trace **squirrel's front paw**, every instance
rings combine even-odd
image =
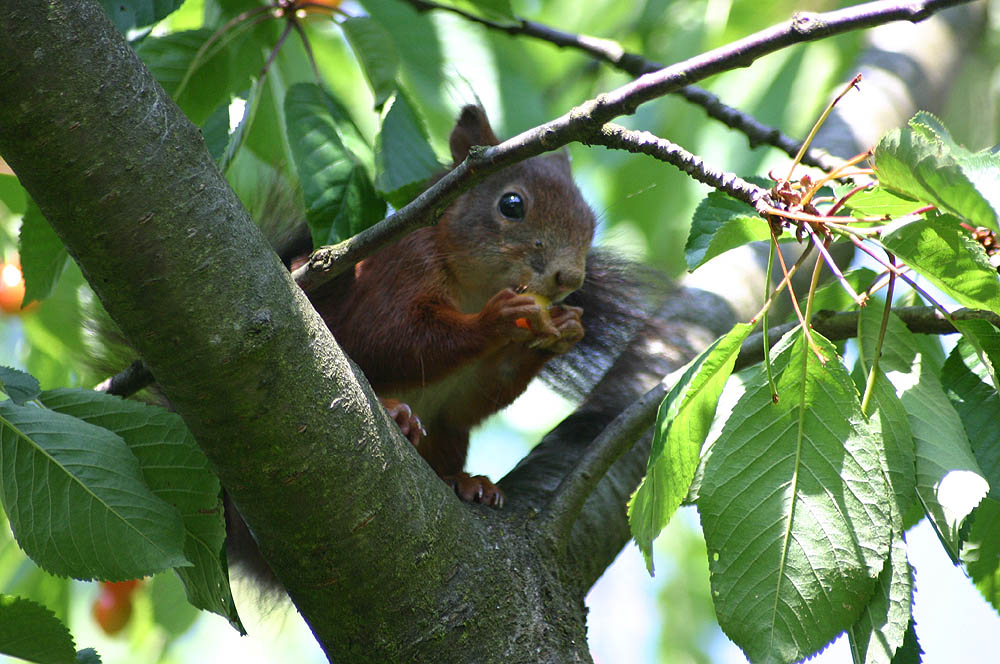
[[[559,333],[548,313],[532,294],[518,294],[510,289],[504,289],[492,297],[485,305],[480,315],[481,319],[488,325],[494,326],[499,335],[514,341],[527,342],[540,337],[557,337]]]
[[[541,348],[556,354],[567,353],[584,335],[584,329],[581,322],[582,308],[565,305],[554,305],[548,311],[551,317],[551,321],[558,333],[555,337],[547,336],[538,338],[529,345],[533,348]]]
[[[494,484],[485,476],[480,475],[472,476],[465,472],[445,476],[441,479],[451,486],[460,499],[466,502],[476,502],[499,508],[503,507],[504,495],[501,489]]]

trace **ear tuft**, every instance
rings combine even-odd
[[[471,148],[476,145],[483,146],[497,145],[500,141],[496,137],[482,108],[476,105],[466,105],[462,110],[450,137],[449,142],[454,165],[461,163],[468,155]]]

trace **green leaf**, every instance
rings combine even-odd
[[[953,320],[953,324],[962,334],[964,339],[972,348],[984,372],[986,380],[992,385],[994,389],[1000,391],[1000,330],[988,321],[980,319],[969,319],[965,320]]]
[[[921,664],[923,652],[918,640],[915,629],[915,621],[911,618],[905,633],[903,642],[893,658],[892,664]]]
[[[862,191],[850,197],[844,205],[853,212],[856,217],[884,216],[893,218],[907,215],[926,205],[914,199],[896,194],[883,187],[877,186],[870,189]]]
[[[101,659],[97,652],[94,648],[86,648],[76,652],[75,664],[101,664]]]
[[[179,416],[164,409],[88,390],[59,389],[44,392],[40,400],[48,408],[110,431],[122,438],[138,459],[143,478],[154,494],[179,511],[185,528],[184,555],[191,564],[176,570],[184,584],[191,604],[226,617],[238,630],[242,630],[230,590],[227,571],[222,562],[225,534],[225,526],[220,494],[220,485],[206,458]]]
[[[872,596],[889,551],[891,526],[888,493],[876,439],[861,414],[856,389],[829,341],[812,331],[815,347],[810,347],[800,330],[785,336],[772,358],[779,400],[774,404],[764,371],[756,373],[708,455],[698,503],[709,553],[712,592],[720,625],[752,661],[793,662],[812,655],[857,621]]]
[[[959,220],[949,215],[934,217],[889,225],[881,237],[881,242],[887,250],[898,256],[927,279],[957,301],[970,308],[987,309],[1000,313],[1000,280],[981,246],[970,237],[959,225]]]
[[[895,315],[890,315],[879,366],[884,371],[905,408],[914,440],[916,459],[917,494],[949,555],[957,562],[960,545],[960,529],[962,522],[986,494],[989,487],[972,453],[961,419],[945,394],[936,371],[929,367],[914,336]],[[867,371],[873,358],[882,317],[881,308],[869,306],[864,309],[859,320],[859,353],[862,365]]]
[[[876,592],[859,619],[848,632],[854,663],[859,664],[889,664],[902,644],[910,621],[913,592],[912,570],[907,560],[904,536],[904,516],[916,500],[914,443],[906,412],[889,381],[881,371],[877,370],[872,397],[870,423],[874,432],[882,439],[881,456],[884,475],[891,488],[890,513],[892,540],[888,559],[879,577]]]
[[[38,565],[53,574],[85,579],[125,580],[141,577],[166,568],[189,564],[183,555],[184,529],[176,509],[154,495],[143,482],[139,464],[121,438],[107,430],[63,414],[31,406],[21,406],[0,401],[0,495],[17,542]]]
[[[976,225],[997,229],[997,213],[964,172],[959,162],[943,142],[929,139],[925,133],[908,127],[891,131],[880,141],[874,152],[874,167],[881,186],[908,197],[936,206],[940,210],[968,219]]]
[[[323,90],[313,84],[296,84],[290,88],[285,100],[285,108],[288,136],[307,207],[307,218],[316,246],[336,243],[354,235],[382,219],[386,205],[376,194],[364,161],[358,156],[357,149],[367,149],[359,134],[340,104]]]
[[[384,0],[361,0],[364,9],[392,35],[399,56],[400,70],[397,79],[411,95],[410,100],[427,123],[433,138],[446,137],[453,127],[459,107],[475,99],[475,89],[487,95],[502,83],[517,90],[505,98],[504,115],[508,120],[517,115],[521,107],[540,108],[539,101],[523,94],[524,89],[517,85],[519,71],[512,70],[500,75],[492,43],[480,26],[435,12],[417,12],[411,4]],[[536,115],[532,122],[541,121]],[[439,149],[447,144],[442,142]]]
[[[66,250],[62,242],[52,229],[33,200],[29,200],[28,208],[23,218],[19,240],[20,261],[25,280],[26,290],[24,298],[25,303],[46,298],[52,293],[69,260]]]
[[[962,422],[970,442],[972,451],[990,487],[989,495],[996,500],[1000,500],[1000,429],[996,424],[1000,419],[1000,396],[991,381],[991,376],[973,344],[966,336],[954,348],[947,359],[941,373],[942,384]]]
[[[379,23],[373,19],[365,17],[349,17],[339,24],[347,38],[360,64],[373,93],[375,108],[381,108],[396,89],[396,81],[399,65],[399,58],[392,35]]]
[[[230,102],[226,101],[219,105],[209,116],[200,127],[203,135],[206,147],[216,162],[220,162],[229,141],[229,129],[230,123],[229,110]]]
[[[757,214],[752,207],[721,192],[712,191],[702,200],[695,211],[685,249],[685,256],[689,271],[693,270],[709,260],[731,249],[752,242],[770,239],[771,235],[767,222]]]
[[[0,366],[0,390],[9,396],[14,403],[21,405],[37,397],[40,392],[39,382],[30,374],[10,367]]]
[[[930,140],[942,142],[949,150],[952,157],[958,162],[963,173],[976,188],[979,193],[991,206],[995,214],[1000,210],[1000,155],[986,150],[973,154],[966,148],[956,143],[947,129],[939,119],[925,111],[919,111],[908,123],[913,129]]]
[[[150,25],[166,17],[181,5],[185,0],[101,0],[101,4],[118,29],[124,34],[134,28]]]
[[[631,530],[645,559],[648,571],[653,574],[652,542],[668,522],[686,496],[698,465],[700,449],[711,427],[719,397],[730,375],[742,345],[754,326],[749,324],[739,324],[673,375],[678,376],[672,389],[660,405],[654,430],[654,439],[645,477],[629,502],[628,513]]]
[[[6,207],[12,215],[23,215],[27,208],[28,194],[21,185],[16,176],[5,173],[0,173],[0,204]]]
[[[913,594],[913,584],[912,569],[907,560],[906,547],[901,531],[894,531],[889,557],[879,578],[875,594],[859,619],[848,632],[854,664],[891,664],[895,654],[902,645],[911,617],[911,609]]]
[[[994,212],[1000,210],[1000,154],[983,151],[981,152],[961,157],[960,162],[962,169],[966,176],[973,184],[982,197],[989,203]]]
[[[882,441],[881,448],[884,473],[891,489],[891,514],[894,532],[901,537],[904,529],[903,517],[917,500],[915,443],[907,411],[888,378],[879,367],[870,404],[870,424]]]
[[[0,653],[32,662],[44,664],[74,664],[76,656],[74,641],[68,629],[45,607],[27,599],[4,594],[0,594]]]
[[[375,184],[380,194],[396,208],[402,207],[425,189],[429,180],[443,169],[430,145],[426,128],[405,94],[400,90],[393,96],[383,114],[381,128],[376,140],[376,161],[377,175]]]
[[[945,127],[941,120],[929,112],[920,109],[907,123],[915,132],[919,133],[930,141],[936,141],[944,144],[947,148],[953,152],[957,150],[964,149],[955,142],[951,135],[949,130]]]
[[[992,498],[985,498],[973,514],[968,540],[962,548],[962,561],[969,575],[986,601],[990,603],[996,611],[1000,612],[1000,502]]]
[[[245,100],[243,116],[232,134],[228,135],[224,150],[219,160],[219,167],[222,172],[227,172],[234,159],[247,140],[249,132],[254,123],[256,112],[260,106],[260,97],[262,90],[259,78],[253,78],[249,89],[240,96]],[[226,106],[226,126],[228,131],[229,121],[228,113],[230,101]]]

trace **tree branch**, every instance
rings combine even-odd
[[[581,104],[562,116],[512,138],[498,145],[475,151],[461,164],[416,199],[389,217],[355,237],[338,244],[318,249],[307,263],[293,273],[294,279],[305,289],[310,289],[334,277],[362,258],[421,226],[431,225],[452,200],[489,174],[517,162],[592,136],[605,124],[618,116],[631,114],[643,103],[677,91],[687,84],[727,70],[750,65],[758,58],[791,45],[898,20],[921,21],[935,12],[971,0],[913,0],[909,2],[874,2],[825,13],[798,12],[788,21],[690,59],[644,75],[632,82]]]
[[[94,387],[95,391],[105,392],[112,395],[127,397],[151,385],[155,380],[144,361],[140,359],[134,361],[127,367],[115,375],[106,379]]]
[[[610,148],[648,155],[672,165],[689,175],[694,179],[726,193],[756,209],[760,203],[774,204],[768,201],[768,190],[747,181],[732,173],[715,168],[707,164],[700,158],[677,144],[645,131],[631,130],[615,123],[607,123],[597,133],[585,140],[585,143],[601,145]]]
[[[915,306],[892,309],[892,313],[899,317],[912,333],[946,335],[959,332],[952,323],[935,307],[923,307]],[[814,314],[811,327],[828,339],[835,341],[857,337],[859,311],[838,312],[820,311]],[[751,335],[743,344],[734,371],[738,371],[760,362],[763,358],[763,335],[759,332]],[[990,311],[961,308],[950,313],[951,318],[958,321],[974,319],[986,320],[1000,328],[1000,316]],[[768,334],[772,346],[785,334],[798,326],[796,322],[770,327]]]

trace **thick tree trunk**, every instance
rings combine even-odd
[[[567,593],[558,568],[511,515],[461,504],[398,433],[242,208],[203,146],[201,136],[158,85],[93,0],[7,2],[0,16],[0,152],[41,208],[111,315],[145,361],[204,449],[252,529],[271,564],[332,661],[587,661],[582,593]]]

